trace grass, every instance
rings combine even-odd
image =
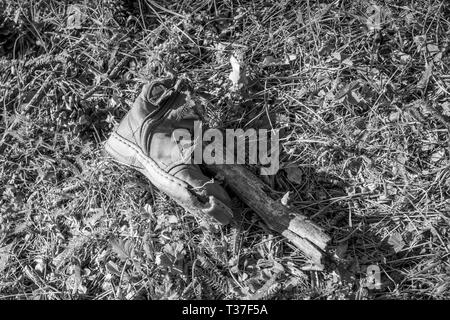
[[[99,1],[5,1],[0,1],[0,194],[0,298],[7,299],[450,299],[449,226],[450,200],[450,138],[449,63],[450,7],[448,1],[276,1],[156,1],[144,0],[133,3],[119,0]],[[234,201],[245,217],[240,228],[216,227],[190,215],[148,183],[142,175],[112,163],[102,152],[102,143],[128,109],[145,81],[172,71],[189,79],[203,99],[209,125],[216,128],[282,127],[281,171],[265,181],[274,189],[272,196],[281,198],[289,191],[289,205],[318,222],[332,237],[331,250],[337,261],[322,272],[306,270],[306,258],[282,237],[268,232],[258,217],[234,196]],[[230,55],[241,55],[249,85],[241,91],[230,90]],[[369,290],[363,286],[368,265],[378,265],[381,271],[381,290]],[[373,19],[379,12],[379,24],[370,24]]]

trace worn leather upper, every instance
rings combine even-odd
[[[184,158],[179,146],[172,136],[173,130],[181,128],[193,131],[194,121],[200,119],[195,104],[190,98],[191,92],[184,81],[173,79],[165,79],[145,85],[132,107],[122,120],[116,130],[106,142],[105,147],[112,157],[121,163],[143,172],[154,185],[170,196],[186,209],[192,212],[201,212],[210,215],[223,224],[229,223],[233,216],[231,209],[231,201],[225,190],[216,182],[204,175],[198,165],[192,164],[191,158]]]

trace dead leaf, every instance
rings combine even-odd
[[[34,259],[34,260],[36,263],[35,267],[33,268],[37,271],[42,274],[45,272],[46,268],[46,264],[44,260],[45,259],[39,258]]]
[[[231,90],[236,91],[240,89],[245,86],[246,82],[247,82],[245,74],[245,69],[243,65],[243,55],[241,54],[234,54],[230,56],[230,61],[232,68],[232,70],[229,75],[229,78],[232,82],[232,86]]]
[[[350,104],[355,105],[359,105],[364,102],[365,102],[364,98],[361,96],[359,92],[355,90],[350,90],[347,96],[347,100]]]
[[[295,61],[297,59],[297,55],[295,54],[289,54],[288,56],[288,60],[291,61]]]
[[[333,3],[328,4],[322,3],[321,5],[320,3],[321,9],[316,12],[315,15],[314,20],[316,21],[320,21],[324,15],[326,15],[330,9],[333,5]]]
[[[427,44],[424,48],[429,56],[433,58],[433,60],[435,63],[439,63],[441,61],[442,57],[442,53],[438,46],[430,43],[431,44]]]
[[[448,282],[445,282],[441,284],[434,289],[434,295],[438,296],[447,291],[448,290],[449,284]]]
[[[335,96],[335,100],[339,100],[347,96],[352,90],[357,89],[361,86],[360,85],[359,81],[354,81],[340,89],[338,93]]]
[[[399,56],[401,62],[406,64],[407,63],[411,60],[411,56],[409,54],[403,53],[401,52]]]
[[[164,247],[164,252],[170,255],[171,256],[175,259],[174,262],[179,260],[183,259],[186,253],[186,251],[184,248],[184,244],[180,242],[175,242],[177,243],[166,244]]]
[[[430,78],[432,74],[433,67],[433,63],[431,63],[427,65],[425,70],[420,80],[417,84],[417,88],[422,90],[426,88],[428,84]]]
[[[89,226],[94,227],[99,220],[106,215],[103,209],[104,208],[96,208],[91,210],[94,214],[86,220],[86,224],[91,225]]]
[[[88,291],[86,287],[82,285],[81,270],[81,268],[77,265],[72,265],[71,268],[73,272],[71,276],[66,280],[66,285],[68,289],[72,291],[72,294],[80,293],[84,294]]]
[[[332,53],[331,56],[334,59],[338,61],[341,61],[342,59],[341,53],[337,51],[336,51]]]
[[[277,59],[272,56],[266,56],[261,64],[261,66],[266,67],[264,66],[276,65],[280,63],[280,60]]]
[[[168,223],[170,224],[174,224],[178,223],[179,220],[178,220],[177,216],[173,215],[170,215],[166,218],[168,219]]]
[[[146,203],[143,208],[144,212],[150,216],[153,216],[154,214],[152,206],[150,204]]]
[[[232,67],[232,70],[229,76],[229,79],[234,83],[232,84],[236,85],[239,83],[240,77],[240,65],[238,61],[234,55],[233,54],[230,58],[230,62]]]
[[[0,273],[4,271],[7,265],[8,260],[9,260],[11,248],[12,248],[13,244],[11,244],[13,243],[9,244],[0,248]]]
[[[284,60],[276,58],[272,56],[266,56],[262,62],[261,62],[260,66],[263,67],[278,66],[289,65],[289,62],[294,60],[298,57],[296,55],[292,54],[290,55],[288,55]]]
[[[131,240],[128,240],[124,241],[120,239],[114,239],[110,241],[113,250],[118,256],[121,260],[133,259],[133,251],[132,244]]]
[[[441,106],[442,108],[442,112],[445,116],[450,117],[450,102],[448,101],[444,102]]]
[[[303,171],[298,167],[288,167],[283,169],[286,172],[288,180],[292,182],[292,183],[301,184],[303,179],[302,180],[303,175]]]
[[[405,20],[408,25],[412,24],[418,21],[417,20],[415,17],[415,16],[413,12],[408,12],[405,16]]]
[[[368,16],[366,22],[367,28],[371,31],[381,30],[381,26],[382,16],[381,7],[376,5],[369,5],[366,12]]]
[[[406,245],[402,237],[398,232],[393,232],[395,233],[391,234],[388,240],[388,244],[390,244],[393,248],[394,252],[397,253],[402,250],[405,245]]]
[[[273,264],[272,270],[275,274],[284,273],[285,271],[285,270],[282,264],[276,261],[274,261]]]
[[[391,122],[395,122],[399,120],[400,118],[400,113],[399,111],[395,111],[389,114],[389,121]]]
[[[329,42],[327,43],[321,47],[318,53],[321,56],[327,56],[331,54],[331,51],[332,53],[335,47],[334,44],[335,43]]]
[[[112,109],[113,108],[117,106],[120,106],[120,99],[116,93],[113,93],[112,97],[109,100],[109,105]]]
[[[304,24],[304,19],[302,14],[300,10],[296,12],[296,21],[300,26]]]
[[[439,161],[444,158],[445,154],[445,150],[443,149],[439,149],[439,150],[433,153],[430,158],[430,161],[434,163]]]
[[[426,35],[416,35],[418,36],[414,36],[413,40],[416,45],[420,48],[420,47],[424,46],[427,40],[426,37],[427,39]]]
[[[87,293],[87,287],[81,284],[82,283],[78,281],[75,275],[71,275],[66,281],[65,283],[68,290],[69,289],[73,295],[78,293],[85,294]]]
[[[290,191],[289,191],[281,198],[281,202],[283,205],[288,207],[289,206],[288,204],[290,200]]]
[[[345,258],[345,254],[348,248],[348,243],[349,242],[345,241],[339,245],[336,249],[336,250],[335,254],[338,258],[343,259]]]
[[[79,29],[81,28],[82,20],[83,22],[82,12],[79,6],[75,5],[70,5],[67,10],[67,16],[68,14],[67,23],[67,28],[72,29]]]
[[[108,261],[105,266],[108,271],[112,274],[117,275],[115,276],[120,276],[121,274],[120,270],[119,272],[119,266],[118,268],[117,264],[112,261]]]
[[[343,64],[349,66],[353,66],[353,62],[352,62],[351,58],[347,58],[343,60],[342,63]]]
[[[169,267],[169,268],[173,267],[173,266],[175,262],[174,258],[171,254],[159,252],[159,253],[156,254],[156,258],[155,261],[156,265],[163,267]]]

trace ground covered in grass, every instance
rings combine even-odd
[[[450,124],[449,75],[450,3],[444,0],[386,1],[239,1],[217,0],[151,1],[8,1],[0,1],[0,299],[369,299],[450,299],[450,207],[449,134]],[[332,236],[331,251],[335,261],[323,271],[308,270],[308,261],[299,250],[279,236],[268,231],[258,217],[234,196],[236,207],[245,216],[241,229],[210,226],[190,215],[149,184],[142,175],[113,163],[102,153],[102,144],[148,80],[171,73],[185,76],[202,96],[209,126],[219,128],[282,128],[280,172],[265,180],[274,192],[270,195],[311,218]],[[381,289],[365,288],[368,266],[378,266],[381,272]],[[233,73],[230,57],[239,70]]]

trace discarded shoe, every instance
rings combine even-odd
[[[233,213],[230,207],[231,201],[227,193],[220,185],[204,175],[198,165],[187,162],[178,151],[179,157],[174,157],[174,151],[179,150],[177,143],[172,137],[172,132],[178,128],[193,130],[194,122],[200,118],[194,113],[186,114],[186,105],[191,103],[189,88],[184,80],[164,79],[145,85],[132,107],[105,143],[105,150],[118,162],[142,172],[154,186],[172,198],[180,205],[191,213],[201,213],[210,215],[222,224],[227,224],[233,219]]]

